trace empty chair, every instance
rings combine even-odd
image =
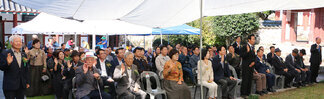
[[[142,78],[146,79],[145,81],[146,83],[146,87],[145,92],[149,94],[150,98],[151,99],[156,99],[154,98],[158,95],[163,95],[164,97],[164,99],[167,99],[166,91],[161,88],[161,85],[159,77],[156,73],[149,71],[143,71],[141,74],[141,79],[144,79]],[[150,78],[153,77],[155,81],[157,86],[156,85],[156,89],[152,89],[151,84],[152,86],[151,82],[152,83]],[[145,80],[140,80],[143,81]],[[143,85],[143,82],[142,83]]]

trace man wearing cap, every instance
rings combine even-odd
[[[285,60],[285,64],[288,68],[288,70],[290,73],[291,71],[295,78],[295,81],[293,85],[296,87],[298,87],[302,86],[301,79],[302,72],[300,67],[297,64],[296,58],[298,54],[298,49],[294,49],[291,54],[287,55]]]
[[[120,99],[133,99],[136,97],[143,99],[145,99],[146,94],[142,89],[141,91],[139,83],[140,75],[137,69],[137,66],[133,64],[134,58],[134,54],[133,54],[130,52],[126,52],[125,57],[125,63],[122,64],[116,67],[114,73],[113,77],[116,82],[117,82],[116,90],[117,94]]]
[[[311,54],[310,62],[311,66],[310,64],[311,76],[311,82],[314,83],[319,83],[316,80],[316,79],[318,75],[319,67],[322,62],[322,53],[320,44],[321,42],[321,38],[317,37],[316,39],[316,43],[312,45],[310,50]]]
[[[275,56],[272,61],[273,61],[273,65],[275,69],[275,74],[280,75],[284,75],[285,77],[285,82],[284,87],[286,88],[290,88],[291,86],[290,87],[290,82],[293,80],[294,76],[291,71],[290,73],[288,70],[288,68],[285,64],[283,60],[280,56],[281,56],[281,51],[278,47],[277,49],[276,47],[275,52],[276,53]]]
[[[75,72],[76,74],[76,87],[77,85],[76,98],[79,99],[109,99],[111,98],[110,95],[102,90],[100,86],[103,86],[103,82],[99,74],[99,70],[94,66],[97,58],[94,54],[93,52],[87,52],[84,59],[85,61],[84,65],[82,67],[78,67]]]
[[[107,42],[106,37],[102,36],[104,37],[101,37],[101,39],[102,41],[98,43],[101,45],[103,45],[103,48],[107,48]]]
[[[303,73],[304,71],[304,73],[301,78],[302,79],[302,83],[304,84],[308,84],[310,81],[311,72],[310,71],[305,65],[303,61],[304,61],[304,60],[303,56],[307,54],[306,53],[305,49],[301,49],[299,52],[299,53],[296,60],[298,65],[299,65],[300,68]]]

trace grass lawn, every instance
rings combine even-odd
[[[260,97],[262,99],[324,99],[324,82],[320,82],[322,83],[318,83],[318,84],[305,87],[298,88],[290,90],[285,91],[283,92],[279,92],[272,94],[265,95]]]
[[[27,97],[27,99],[55,99],[55,96],[53,95],[49,95],[45,96],[39,96],[31,97]]]

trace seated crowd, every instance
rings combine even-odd
[[[42,50],[40,40],[34,39],[32,43],[32,48],[22,48],[27,55],[29,70],[29,87],[26,91],[26,96],[39,96],[54,93],[57,99],[67,99],[73,97],[77,99],[138,99],[144,99],[149,98],[147,82],[142,76],[143,73],[152,72],[159,76],[157,81],[150,79],[152,85],[152,89],[159,87],[166,91],[166,97],[170,99],[192,99],[189,85],[200,85],[208,89],[208,99],[215,99],[219,97],[218,88],[221,88],[221,99],[234,99],[237,93],[236,89],[240,83],[241,90],[240,94],[244,99],[251,94],[251,89],[255,89],[255,94],[263,95],[269,92],[276,92],[275,87],[277,82],[276,77],[280,76],[284,76],[284,88],[296,87],[300,87],[316,81],[311,81],[311,71],[305,66],[303,57],[306,53],[305,49],[294,49],[291,54],[287,55],[284,61],[281,57],[281,49],[270,46],[270,51],[266,56],[262,46],[257,49],[254,48],[255,36],[250,35],[246,45],[241,45],[241,38],[237,36],[234,44],[227,46],[207,46],[201,50],[198,46],[184,46],[177,44],[174,49],[171,45],[165,46],[162,45],[153,49],[148,48],[147,52],[144,48],[138,47],[131,49],[119,48],[115,50],[111,47],[101,49],[96,47],[95,52],[87,51],[89,49],[83,48],[76,50],[71,47],[66,49],[66,44],[63,43],[60,48],[55,48],[48,46]],[[157,82],[161,82],[161,86],[157,86]],[[253,84],[255,84],[255,88],[251,88]]]

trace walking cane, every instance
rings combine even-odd
[[[97,79],[97,86],[99,91],[100,99],[102,99],[102,97],[99,85],[99,81]]]

